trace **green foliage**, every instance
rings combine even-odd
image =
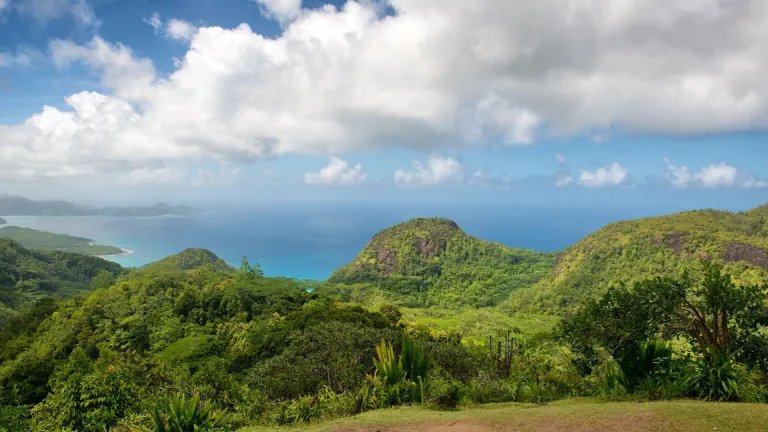
[[[98,289],[107,288],[115,283],[116,279],[115,275],[111,272],[102,268],[92,279],[91,282],[91,289]]]
[[[260,279],[264,277],[264,274],[258,263],[252,265],[248,263],[247,257],[243,256],[241,263],[241,267],[237,270],[236,275],[236,279],[241,282],[251,283],[256,282]]]
[[[376,348],[376,351],[378,358],[373,360],[376,369],[378,374],[384,381],[388,385],[394,385],[401,381],[406,376],[406,371],[403,370],[401,362],[394,354],[394,350],[391,344],[383,340]]]
[[[331,321],[314,325],[289,337],[289,344],[281,353],[257,364],[251,376],[254,386],[260,390],[271,399],[278,400],[292,399],[305,395],[311,395],[324,385],[339,393],[347,392],[360,386],[366,373],[373,373],[374,367],[373,360],[376,344],[382,340],[392,343],[401,339],[401,332],[388,328],[374,328],[355,323]]]
[[[212,252],[206,249],[194,248],[189,248],[177,254],[169,256],[160,260],[141,267],[141,270],[145,272],[164,273],[197,269],[204,266],[209,265],[218,271],[229,272],[235,272],[234,268],[226,263]]]
[[[0,239],[0,329],[4,329],[9,319],[25,308],[33,306],[36,301],[49,297],[67,297],[90,288],[91,280],[103,270],[114,276],[124,272],[120,265],[99,258],[57,251],[42,251],[25,249],[12,240]]]
[[[211,405],[200,401],[199,395],[195,394],[189,401],[183,393],[165,398],[156,406],[152,413],[152,418],[154,425],[154,432],[217,432],[230,430],[227,416],[216,413]],[[149,432],[149,429],[136,429]]]
[[[725,271],[733,276],[735,282],[742,285],[756,284],[766,280],[768,273],[765,258],[768,254],[768,213],[762,207],[747,212],[735,213],[711,210],[689,211],[671,215],[612,223],[588,236],[559,254],[553,273],[528,289],[514,292],[504,307],[508,312],[545,312],[559,314],[577,309],[588,302],[601,296],[610,288],[620,284],[628,286],[655,277],[677,277],[685,271],[697,272],[699,259],[709,257],[725,262]]]
[[[658,341],[649,341],[631,346],[618,361],[619,368],[618,381],[625,389],[628,393],[632,394],[642,386],[665,380],[669,375],[671,371],[672,359],[672,348],[668,342]]]
[[[398,302],[407,306],[431,306],[438,305],[451,308],[462,306],[493,306],[506,299],[510,292],[530,286],[550,273],[554,260],[554,255],[510,248],[499,244],[487,242],[467,235],[452,221],[439,218],[426,219],[416,219],[399,224],[377,233],[354,261],[339,269],[329,278],[329,282],[351,284],[366,282],[371,283],[392,294]]]
[[[739,400],[743,398],[743,384],[745,372],[742,367],[735,362],[733,354],[727,354],[723,352],[714,352],[707,356],[703,356],[694,360],[686,378],[686,384],[697,396],[706,400],[723,401]]]
[[[423,347],[409,338],[403,337],[402,350],[400,358],[400,364],[404,374],[404,378],[414,382],[421,380],[426,380],[430,367],[430,361]]]
[[[72,353],[65,364],[57,368],[52,378],[51,391],[43,403],[34,408],[32,422],[36,428],[44,430],[56,430],[67,429],[85,431],[101,431],[105,427],[115,426],[119,420],[135,401],[137,389],[133,380],[114,354],[105,354],[101,360],[93,362],[88,358],[84,350],[78,347]]]
[[[175,341],[165,349],[154,356],[156,361],[171,363],[183,363],[192,366],[197,366],[201,364],[211,357],[221,354],[224,348],[223,343],[216,337],[209,335],[201,335],[199,336],[188,336]]]
[[[379,312],[393,325],[395,325],[402,319],[403,315],[399,308],[392,304],[386,304],[381,306]]]
[[[571,343],[574,349],[582,353],[589,353],[596,344],[608,349],[620,362],[638,342],[660,335],[685,338],[700,353],[705,356],[743,349],[753,352],[761,350],[749,344],[763,342],[762,331],[768,323],[768,290],[763,286],[736,286],[719,265],[702,262],[701,276],[697,282],[685,275],[678,279],[668,278],[659,278],[638,282],[631,291],[624,287],[611,288],[601,299],[592,301],[583,309],[568,317],[561,323],[559,330]]]
[[[429,402],[433,403],[440,408],[447,409],[452,409],[457,407],[465,397],[467,390],[465,385],[459,381],[448,379],[439,376],[430,378],[428,394],[427,398]]]
[[[34,249],[52,250],[56,250],[95,256],[102,256],[120,254],[124,251],[120,247],[96,245],[94,241],[86,238],[76,237],[14,226],[0,227],[0,238],[4,238],[13,240],[19,243],[22,247]]]

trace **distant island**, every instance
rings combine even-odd
[[[0,217],[0,225],[6,224],[7,222],[6,220]]]
[[[7,216],[92,216],[97,215],[123,217],[145,217],[175,215],[187,215],[198,213],[198,209],[186,206],[174,206],[164,203],[160,203],[150,207],[94,207],[75,204],[59,200],[42,201],[31,200],[23,197],[1,194],[0,199],[0,215]]]
[[[0,228],[0,238],[10,239],[15,241],[25,248],[48,250],[56,250],[83,254],[93,256],[102,256],[117,255],[127,252],[119,247],[98,245],[91,239],[47,232],[13,226]]]

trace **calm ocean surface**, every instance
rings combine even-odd
[[[7,224],[90,238],[101,244],[118,246],[133,252],[108,258],[125,266],[140,266],[191,247],[200,247],[209,249],[237,268],[242,257],[247,256],[250,262],[258,262],[268,276],[286,276],[304,279],[325,279],[337,268],[354,258],[376,232],[393,224],[415,217],[441,216],[453,219],[470,235],[510,246],[545,251],[556,251],[566,247],[606,224],[618,220],[664,214],[677,209],[623,208],[577,209],[569,208],[497,206],[384,205],[283,205],[278,207],[253,209],[217,209],[190,216],[145,218],[88,217],[5,217]]]

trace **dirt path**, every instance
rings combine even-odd
[[[635,412],[609,416],[599,419],[592,419],[564,418],[556,419],[541,417],[510,418],[508,421],[500,422],[464,421],[436,422],[426,422],[392,426],[344,426],[332,430],[336,432],[490,432],[494,431],[511,432],[660,432],[668,430],[670,425],[668,421],[651,413]]]

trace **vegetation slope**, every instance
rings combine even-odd
[[[191,270],[199,268],[206,265],[212,266],[215,270],[220,271],[231,272],[235,269],[209,250],[200,248],[188,248],[181,252],[164,258],[160,260],[141,267],[141,271],[158,273]]]
[[[67,297],[89,288],[92,282],[101,272],[103,277],[111,275],[112,279],[123,271],[122,267],[115,263],[94,257],[58,251],[41,251],[25,249],[13,240],[0,239],[0,324],[19,310],[43,298],[50,297]]]
[[[675,276],[686,270],[696,271],[700,259],[714,259],[723,261],[727,272],[739,283],[758,283],[766,280],[768,273],[768,204],[746,212],[735,213],[715,210],[688,211],[671,215],[612,223],[592,234],[558,254],[554,270],[550,275],[528,289],[515,292],[505,307],[509,312],[530,311],[560,313],[601,295],[610,285],[625,284],[630,285],[641,280],[657,276]]]
[[[400,303],[415,307],[426,307],[437,305],[448,307],[473,306],[479,307],[495,305],[507,298],[511,292],[531,285],[550,274],[555,255],[512,248],[478,239],[463,232],[454,221],[440,218],[418,218],[396,225],[377,233],[352,262],[339,269],[329,278],[329,282],[346,284],[371,283],[395,295]]]
[[[121,248],[112,246],[96,245],[91,239],[47,232],[31,229],[12,226],[0,228],[0,238],[7,238],[15,241],[25,248],[51,250],[58,250],[94,256],[102,256],[119,254],[123,252]]]

